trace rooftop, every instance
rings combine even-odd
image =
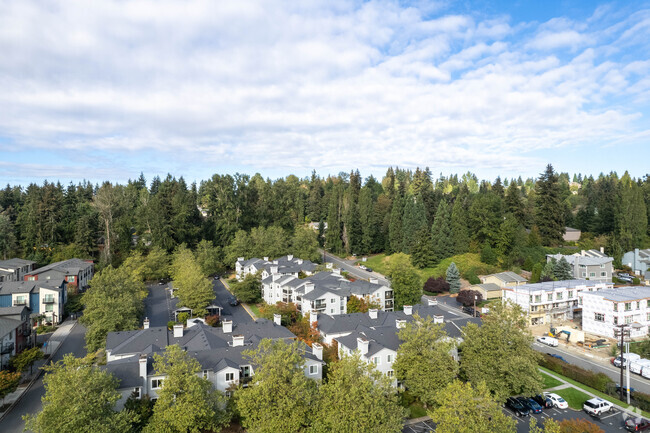
[[[505,282],[527,282],[528,280],[521,276],[513,272],[509,271],[505,271],[505,272],[496,273],[496,274],[489,275],[487,276],[492,276],[497,278]]]
[[[551,281],[517,286],[516,288],[505,288],[503,290],[532,292],[539,291],[552,291],[565,288],[570,289],[584,287],[602,287],[607,286],[611,287],[613,283],[603,283],[595,281],[577,279],[571,280]]]
[[[31,275],[37,275],[46,271],[55,270],[63,273],[67,275],[76,275],[81,271],[93,266],[92,262],[74,258],[68,260],[52,263],[43,267],[34,270],[29,273]]]
[[[644,286],[633,286],[631,287],[622,287],[614,288],[592,292],[584,292],[583,295],[598,296],[612,301],[619,302],[641,300],[650,298],[650,287]]]

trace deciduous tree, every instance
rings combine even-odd
[[[388,266],[388,276],[391,282],[391,287],[394,293],[396,308],[400,309],[405,305],[413,305],[420,302],[422,294],[422,283],[418,273],[411,263],[408,255],[401,253],[391,256]]]
[[[32,372],[32,368],[34,363],[39,360],[44,358],[44,355],[40,348],[34,347],[23,351],[11,359],[11,364],[16,370],[20,372],[24,371],[28,368],[30,368],[30,373]]]

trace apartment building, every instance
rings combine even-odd
[[[312,275],[317,265],[311,261],[298,258],[292,255],[288,255],[270,261],[268,256],[262,259],[252,258],[247,260],[243,257],[239,257],[235,264],[235,268],[236,276],[239,281],[243,280],[246,275],[253,274],[262,271],[262,277],[265,278],[272,274],[298,277],[301,272],[306,275]]]
[[[25,274],[24,281],[45,281],[50,280],[59,281],[63,279],[67,284],[75,286],[81,289],[87,288],[94,274],[94,263],[90,260],[83,260],[74,258],[68,260],[52,263],[48,265],[31,271]]]
[[[557,254],[553,255],[547,255],[547,261],[556,260],[560,260],[563,256],[571,267],[574,279],[584,279],[594,281],[611,283],[613,274],[613,258],[605,255],[603,248],[601,250],[583,250],[579,253],[568,255]]]
[[[158,398],[158,392],[166,377],[156,374],[153,365],[153,353],[162,353],[168,345],[178,345],[197,359],[202,369],[200,375],[210,381],[216,389],[228,394],[231,388],[251,382],[255,367],[242,353],[247,350],[255,349],[262,339],[283,340],[292,341],[297,337],[286,328],[281,326],[279,316],[274,322],[264,319],[257,319],[254,323],[235,324],[231,321],[223,320],[221,328],[213,328],[204,324],[200,320],[188,321],[188,328],[177,324],[171,331],[164,327],[149,327],[146,321],[142,330],[114,332],[108,334],[106,342],[106,364],[103,368],[115,376],[120,382],[118,391],[122,396],[117,403],[117,408],[121,410],[127,398],[134,393],[140,397],[146,394],[153,399]],[[316,344],[313,349],[304,344],[305,375],[309,378],[320,381],[322,377],[323,359],[322,346]]]
[[[637,248],[632,251],[629,251],[624,254],[622,258],[622,264],[630,267],[634,273],[642,277],[643,278],[650,268],[650,249],[639,249]]]
[[[534,325],[550,323],[554,320],[573,319],[574,311],[581,308],[579,294],[583,292],[589,292],[603,290],[613,287],[612,283],[600,282],[589,280],[564,280],[522,285],[503,289],[503,299],[511,301],[521,306],[523,310],[528,316],[530,325]]]
[[[36,262],[17,258],[14,258],[0,261],[0,282],[22,281],[24,275],[25,275],[35,268]]]
[[[640,286],[629,287],[610,288],[606,290],[587,292],[581,293],[582,303],[582,327],[584,332],[600,336],[614,338],[614,328],[625,323],[629,325],[636,324],[641,326],[630,326],[631,338],[646,338],[648,334],[648,326],[650,322],[650,287]]]
[[[7,307],[27,307],[32,314],[45,316],[46,322],[58,324],[62,321],[64,312],[64,306],[67,301],[67,293],[65,280],[56,280],[52,279],[43,281],[16,281],[0,283],[0,308]]]

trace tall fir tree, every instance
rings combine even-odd
[[[573,275],[571,266],[563,255],[553,266],[553,274],[556,280],[568,280],[573,279]]]
[[[525,208],[519,187],[517,186],[516,182],[511,182],[506,191],[505,198],[505,212],[513,215],[520,224],[525,226]]]
[[[343,249],[341,226],[340,205],[340,188],[336,185],[330,194],[330,199],[328,207],[328,219],[327,221],[328,225],[325,238],[325,246],[331,251],[335,253],[340,253]]]
[[[469,239],[467,215],[468,210],[465,203],[469,192],[464,184],[463,185],[454,203],[451,215],[451,224],[454,249],[454,254],[456,255],[465,253],[469,251]]]
[[[402,196],[395,194],[390,215],[389,234],[389,244],[391,253],[397,253],[402,251],[403,242],[402,233],[402,223],[403,201]]]
[[[411,249],[411,261],[413,265],[421,269],[428,267],[434,264],[434,254],[433,250],[430,230],[425,227],[418,232],[416,236],[416,240]]]
[[[536,186],[536,223],[539,230],[542,241],[544,245],[556,245],[562,242],[563,235],[565,231],[564,218],[564,205],[562,200],[558,176],[550,163],[546,168],[545,172],[541,174]]]
[[[460,277],[460,273],[455,263],[453,261],[447,269],[446,274],[446,280],[450,287],[450,293],[454,294],[460,291],[461,284]]]
[[[620,192],[620,204],[617,211],[617,237],[623,252],[630,251],[643,245],[647,231],[648,219],[642,191],[638,184],[632,180],[626,171],[619,184]]]
[[[418,240],[417,234],[423,229],[428,227],[425,208],[421,196],[406,196],[402,220],[402,249],[405,253],[410,254],[414,245]]]
[[[439,204],[431,231],[432,245],[434,255],[434,259],[436,263],[445,258],[450,257],[454,254],[455,249],[454,240],[452,233],[451,215],[446,201],[442,199]]]

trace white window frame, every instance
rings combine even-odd
[[[381,358],[379,356],[375,356],[371,358],[371,362],[376,366],[382,365],[381,364]]]
[[[162,378],[154,378],[156,379],[151,379],[151,390],[163,388],[162,387],[162,386],[164,379]],[[155,386],[154,384],[155,382]]]
[[[317,375],[318,373],[318,364],[313,364],[309,366],[309,375]]]
[[[595,312],[594,315],[594,321],[599,322],[604,322],[605,320],[605,316],[604,314]]]
[[[387,362],[389,365],[392,361],[392,354],[388,354],[387,357]]]
[[[234,377],[235,377],[233,372],[226,372],[225,375],[225,380],[226,382],[230,382],[234,381]]]

